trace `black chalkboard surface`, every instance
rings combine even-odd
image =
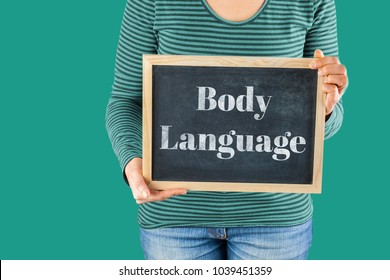
[[[318,105],[318,77],[317,72],[306,67],[276,67],[271,64],[266,67],[227,65],[170,65],[157,63],[150,65],[151,73],[148,81],[143,81],[151,86],[147,94],[144,87],[144,133],[144,150],[149,147],[150,161],[143,166],[150,170],[144,175],[153,188],[159,189],[188,186],[192,189],[232,191],[318,192],[318,166],[315,170],[315,160],[322,162],[322,158],[315,158],[316,144],[323,134],[316,134],[316,123],[318,112],[323,110]],[[200,57],[204,62],[208,57]]]

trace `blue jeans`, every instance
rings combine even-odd
[[[312,219],[302,224],[294,226],[270,227],[271,226],[248,227],[215,228],[203,227],[178,227],[174,228],[140,229],[140,240],[146,260],[224,260],[246,260],[253,259],[264,260],[269,259],[273,260],[300,259],[307,259],[312,240]]]

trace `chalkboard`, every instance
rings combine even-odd
[[[324,121],[324,99],[320,89],[320,81],[316,71],[308,68],[309,59],[302,59],[206,56],[144,55],[143,92],[143,174],[150,187],[156,189],[182,187],[194,190],[227,191],[251,191],[319,193],[321,189],[322,152]]]

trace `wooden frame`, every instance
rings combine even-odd
[[[159,65],[203,66],[257,67],[270,68],[309,68],[310,58],[283,58],[261,57],[227,56],[204,56],[182,55],[166,55],[144,54],[143,57],[143,165],[143,175],[146,182],[151,189],[160,190],[178,188],[185,188],[190,190],[209,191],[220,191],[229,192],[233,191],[246,192],[276,192],[299,193],[321,193],[323,148],[325,119],[325,95],[322,91],[323,78],[319,76],[317,87],[317,99],[315,125],[313,176],[312,184],[282,184],[260,183],[199,182],[167,181],[153,181],[152,178],[152,111],[152,65]]]

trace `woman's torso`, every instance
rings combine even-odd
[[[206,0],[168,1],[155,0],[153,4],[147,7],[150,15],[154,12],[153,19],[153,27],[157,42],[157,54],[197,55],[224,55],[297,57],[309,56],[315,46],[308,46],[306,39],[307,32],[312,25],[314,16],[314,0],[298,0],[294,1],[270,0],[265,0],[260,9],[254,10],[248,14],[249,18],[236,22],[222,18],[207,4]],[[218,226],[223,227],[265,225],[291,225],[303,223],[312,216],[312,204],[310,195],[304,194],[274,193],[245,193],[199,192],[189,191],[186,195],[173,197],[165,201],[149,203],[140,205],[138,219],[141,226],[147,228],[182,226]],[[324,42],[325,53],[337,54],[337,42],[328,41]],[[140,41],[146,40],[140,36]]]

